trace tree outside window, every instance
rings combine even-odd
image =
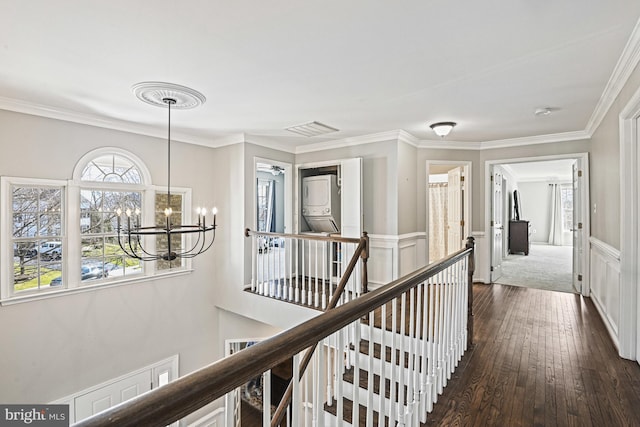
[[[19,292],[33,290],[55,286],[62,274],[63,250],[63,199],[64,189],[60,187],[12,185],[12,237],[14,272],[13,277],[13,292]]]

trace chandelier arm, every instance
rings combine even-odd
[[[184,258],[192,258],[200,254],[205,252],[211,247],[215,240],[215,228],[209,228],[205,231],[209,231],[213,230],[213,233],[212,238],[208,245],[204,247],[206,243],[206,236],[205,232],[202,233],[205,238],[204,238],[200,247],[197,252],[192,252],[195,247],[195,245],[190,252],[191,253],[186,253],[181,257]]]
[[[206,241],[205,229],[199,227],[198,231],[197,232],[197,237],[196,241],[189,250],[186,249],[179,252],[181,254],[188,254],[193,252],[197,248],[200,243],[201,237],[203,242],[200,246],[202,247],[203,246],[205,241]],[[198,250],[198,254],[203,252],[200,250]]]
[[[129,241],[129,246],[131,249],[131,251],[126,248],[126,244],[122,244],[120,229],[118,232],[118,243],[120,247],[125,254],[126,255],[133,258],[142,260],[143,258],[139,256],[136,252],[132,250],[130,240]]]

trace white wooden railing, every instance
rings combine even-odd
[[[321,340],[310,358],[307,370],[294,369],[292,401],[284,414],[263,425],[302,426],[418,426],[425,421],[467,348],[468,332],[470,271],[469,258],[464,250],[449,258],[447,263],[437,263],[443,268],[425,277],[414,273],[381,289],[381,294],[392,291],[400,283],[416,283],[366,314]],[[294,356],[294,366],[299,366],[303,356],[298,354]]]
[[[327,235],[307,234],[289,234],[258,232],[247,229],[244,234],[252,240],[252,273],[251,282],[248,287],[251,291],[264,296],[275,298],[321,310],[326,310],[352,258],[356,258],[356,265],[347,282],[341,303],[354,299],[366,292],[366,255],[357,249],[362,240],[367,238],[365,232],[362,238],[358,239]]]

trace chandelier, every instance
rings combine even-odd
[[[149,104],[167,108],[168,114],[167,157],[167,203],[163,213],[165,217],[162,225],[141,226],[141,213],[139,209],[132,210],[128,207],[124,212],[119,207],[116,211],[118,244],[127,256],[144,261],[155,261],[159,260],[170,261],[177,259],[192,258],[208,250],[212,245],[215,239],[217,208],[211,209],[212,221],[207,225],[207,216],[210,212],[205,208],[196,208],[197,223],[192,225],[176,224],[172,223],[171,189],[171,109],[189,109],[197,107],[206,101],[204,95],[192,89],[182,86],[168,83],[154,82],[144,82],[133,85],[132,90],[139,99]],[[144,246],[152,243],[145,240],[145,237],[166,238],[166,250],[158,251]],[[179,237],[181,242],[176,248],[172,237]],[[184,247],[187,243],[186,235],[193,237],[189,247]]]

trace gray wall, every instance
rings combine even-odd
[[[216,288],[224,282],[214,280],[222,251],[217,247],[193,260],[194,271],[178,277],[155,280],[0,307],[0,340],[2,347],[0,354],[0,403],[49,402],[176,354],[180,355],[180,373],[185,374],[211,362],[221,356],[218,336],[218,319],[214,305]],[[78,159],[87,152],[99,147],[110,146],[126,149],[144,160],[151,173],[155,184],[166,185],[166,171],[165,140],[0,110],[0,138],[3,154],[0,158],[0,174],[6,176],[69,179]],[[228,215],[220,189],[228,183],[229,175],[218,180],[215,171],[224,164],[214,154],[214,150],[194,145],[175,143],[172,148],[172,185],[193,188],[193,200],[208,201],[222,208],[218,218],[224,229],[228,226]]]
[[[363,230],[371,234],[383,234],[394,235],[398,233],[397,173],[398,163],[397,159],[398,153],[396,140],[334,149],[316,152],[298,154],[295,161],[296,165],[360,157],[363,158],[362,172],[363,182],[363,209],[364,219]]]
[[[423,187],[426,192],[426,186],[417,181],[417,164],[415,160],[417,153],[417,148],[406,143],[402,142],[398,142],[397,193],[397,216],[398,220],[397,233],[400,235],[419,231],[424,233],[426,229],[418,229],[418,222],[417,218],[418,212],[416,193],[423,191],[418,189]]]
[[[616,248],[620,249],[620,149],[619,114],[629,101],[631,97],[640,87],[640,69],[637,65],[634,71],[602,122],[593,135],[591,141],[591,159],[590,164],[591,180],[590,184],[591,198],[591,235],[604,242]],[[593,208],[594,202],[597,206],[597,211],[593,215]]]

